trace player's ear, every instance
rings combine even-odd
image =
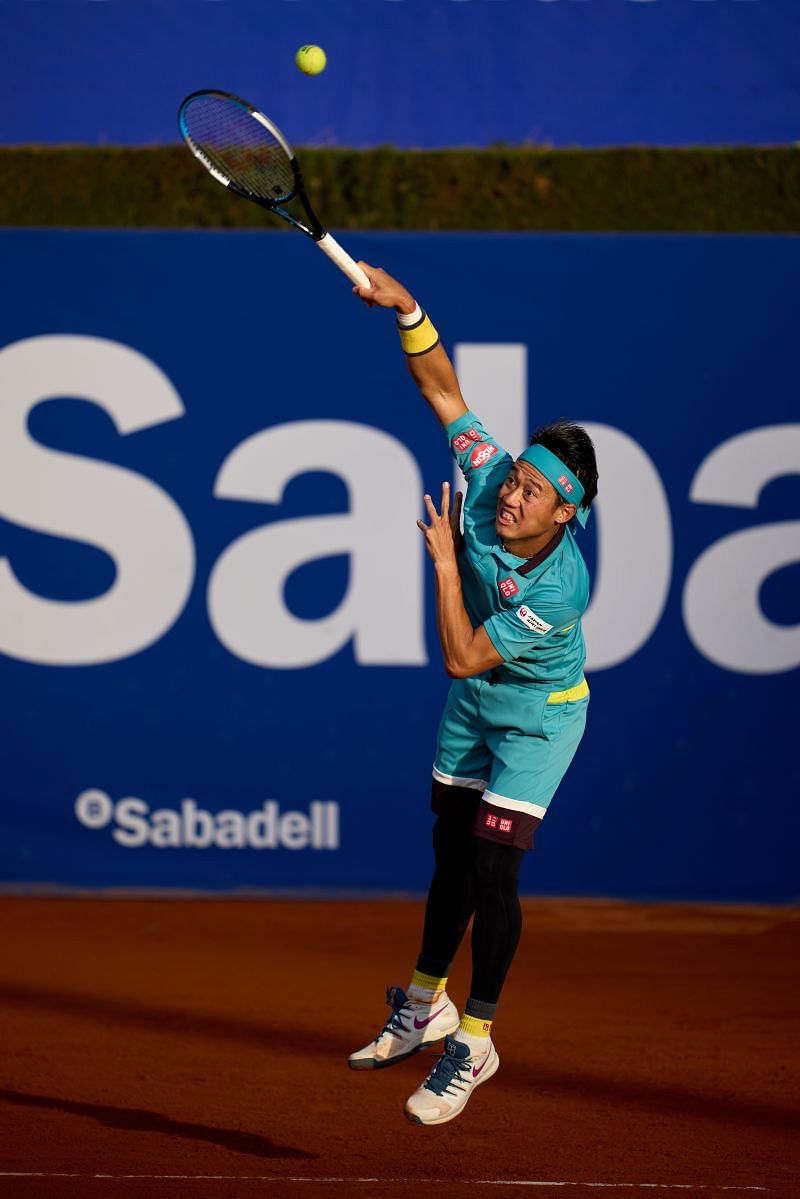
[[[562,503],[556,511],[555,519],[557,523],[566,524],[576,516],[577,508],[575,504],[569,503]]]

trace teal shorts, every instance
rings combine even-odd
[[[473,830],[482,837],[530,849],[535,827],[540,823],[575,754],[585,728],[589,694],[585,680],[566,691],[552,691],[527,684],[493,682],[495,672],[453,681],[439,728],[433,776],[438,784],[480,794]]]

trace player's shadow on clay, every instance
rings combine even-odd
[[[65,991],[54,988],[24,986],[2,981],[0,985],[0,1002],[85,1019],[101,1018],[106,1025],[116,1023],[122,1026],[153,1029],[176,1036],[200,1035],[249,1046],[269,1044],[272,1054],[293,1053],[300,1050],[330,1057],[346,1058],[353,1048],[350,1042],[330,1029],[297,1028],[288,1023],[278,1029],[276,1022],[245,1020],[212,1013],[192,1013],[180,1008],[169,1009],[133,999]]]
[[[314,1159],[315,1155],[299,1149],[278,1145],[261,1135],[237,1130],[223,1129],[177,1120],[159,1113],[135,1108],[122,1108],[0,1089],[0,1100],[23,1106],[57,1110],[90,1118],[106,1126],[126,1131],[153,1132],[209,1143],[243,1154],[265,1158],[301,1159],[305,1160]]]

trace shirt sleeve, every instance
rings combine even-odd
[[[474,492],[477,484],[483,489],[488,486],[496,491],[508,472],[512,459],[511,455],[488,434],[473,412],[469,411],[447,425],[445,430],[452,453],[467,483],[469,490]]]
[[[483,626],[490,640],[505,661],[511,661],[524,655],[544,643],[549,643],[560,634],[574,626],[581,617],[581,611],[562,602],[556,594],[549,596],[545,593],[540,598],[535,596],[528,597],[528,601],[508,608],[490,617]]]

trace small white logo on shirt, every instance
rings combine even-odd
[[[533,631],[542,635],[546,634],[551,630],[553,626],[545,621],[526,606],[522,606],[517,611],[517,615],[522,622]]]

